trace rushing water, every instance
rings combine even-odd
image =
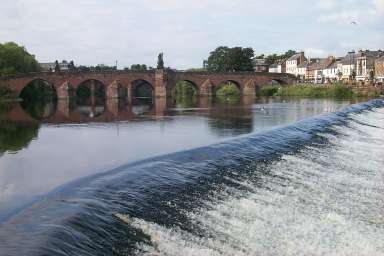
[[[89,108],[83,107],[67,116],[67,121],[46,114],[37,124],[6,119],[1,122],[19,124],[14,130],[32,140],[23,146],[7,143],[0,161],[0,255],[277,255],[384,255],[384,192],[383,154],[384,102],[379,100],[349,106],[349,101],[337,102],[326,100],[297,100],[293,99],[235,103],[200,105],[196,102],[186,106],[168,105],[163,109],[151,112],[151,107],[137,107],[122,119],[117,114],[112,122],[94,107],[89,115]],[[81,121],[75,118],[77,112],[83,113]],[[25,125],[30,129],[34,132],[24,132]]]

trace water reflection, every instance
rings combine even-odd
[[[26,113],[27,113],[33,118],[37,120],[41,120],[49,117],[53,115],[56,111],[57,105],[57,101],[55,100],[43,100],[39,101],[37,100],[35,101],[23,101],[21,102],[21,106]]]
[[[40,125],[37,123],[22,123],[18,122],[6,121],[1,120],[0,125],[0,154],[6,152],[15,153],[24,148],[27,147],[32,140],[37,138],[38,132]]]
[[[25,204],[36,196],[43,195],[49,191],[69,181],[110,169],[119,165],[138,160],[215,143],[231,137],[264,130],[291,123],[309,116],[336,110],[349,104],[351,101],[342,101],[306,99],[255,99],[247,97],[216,99],[200,97],[192,98],[180,98],[173,99],[158,98],[148,101],[144,99],[128,101],[95,99],[91,101],[63,100],[26,105],[17,103],[0,105],[0,222],[3,215]]]

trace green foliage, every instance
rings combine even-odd
[[[22,91],[20,95],[20,96],[24,101],[39,100],[43,101],[46,100],[56,99],[56,92],[54,88],[52,86],[41,80],[34,80],[25,87]]]
[[[28,146],[31,141],[36,138],[38,134],[39,126],[37,123],[33,123],[29,124],[12,122],[11,121],[1,120],[0,123],[0,153],[8,151],[14,152],[22,149]]]
[[[240,101],[240,95],[238,94],[234,94],[232,95],[216,95],[216,97],[217,103],[221,104],[225,104],[234,105],[239,103]]]
[[[175,99],[176,102],[176,106],[179,108],[192,108],[197,106],[197,97],[185,97],[177,95]]]
[[[266,64],[269,65],[271,65],[275,63],[280,60],[286,59],[294,55],[296,52],[292,50],[289,50],[283,54],[277,55],[279,54],[272,54],[267,56],[263,54],[257,57],[257,58],[264,59],[266,60]]]
[[[14,107],[15,102],[9,102],[1,101],[1,97],[0,99],[0,115],[8,112],[12,110],[15,106]]]
[[[260,92],[261,96],[273,96],[277,93],[279,88],[274,86],[268,85],[269,86],[265,86],[261,87]]]
[[[17,45],[18,44],[11,42],[7,42],[9,43],[0,44],[0,75],[7,75],[21,73],[35,72],[39,71],[39,65],[35,59],[34,55],[29,54],[25,48]]]
[[[14,95],[14,93],[9,88],[5,87],[0,87],[0,102],[3,99],[11,98],[15,98],[18,96]]]
[[[25,112],[29,114],[33,119],[39,120],[43,119],[43,118],[51,115],[55,112],[56,108],[56,102],[52,100],[46,99],[42,100],[33,100],[23,101],[22,100],[21,105]]]
[[[221,85],[216,92],[216,96],[240,96],[240,91],[238,88],[234,83],[230,82],[229,83]]]
[[[108,66],[104,64],[99,64],[95,67],[91,67],[91,70],[98,71],[111,71],[116,70],[116,66]]]
[[[291,96],[310,97],[314,97],[321,98],[325,97],[336,98],[349,98],[353,96],[353,93],[351,89],[343,85],[337,84],[329,87],[327,86],[302,85],[298,85],[285,87],[281,87],[275,95],[276,96]]]
[[[174,90],[174,94],[179,97],[185,97],[196,96],[197,94],[197,92],[194,86],[190,83],[186,81],[181,81],[177,82]]]
[[[80,85],[77,89],[76,93],[77,97],[82,98],[87,98],[91,96],[91,91],[89,87],[84,85]]]
[[[252,48],[247,48],[237,47],[231,48],[224,46],[220,46],[210,53],[207,63],[207,71],[220,72],[247,71],[253,71],[253,66],[252,59],[254,56],[254,52]]]
[[[144,64],[133,64],[130,69],[133,70],[141,71],[146,70],[147,70],[147,66]]]

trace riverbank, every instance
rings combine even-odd
[[[261,96],[268,96],[299,97],[324,98],[340,98],[363,97],[376,97],[380,96],[380,88],[372,86],[349,86],[341,84],[322,85],[302,84],[287,86],[283,87],[269,86],[264,86],[260,92]]]

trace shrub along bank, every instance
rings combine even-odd
[[[274,86],[265,86],[261,88],[260,92],[261,96],[276,96],[289,97],[294,96],[303,97],[326,98],[347,98],[365,96],[372,96],[370,97],[378,96],[376,93],[354,92],[351,88],[341,84],[335,84],[330,86],[308,85],[297,85],[281,87],[278,88]]]

